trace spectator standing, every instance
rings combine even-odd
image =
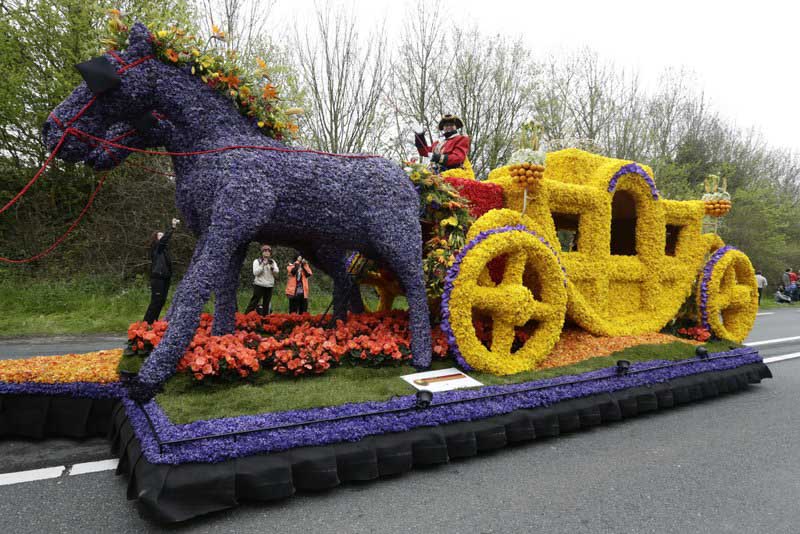
[[[264,315],[269,314],[272,294],[275,283],[275,278],[279,271],[278,265],[271,257],[272,248],[266,244],[261,247],[261,256],[253,261],[253,294],[244,313],[248,313],[259,308],[259,301],[263,302],[259,314]]]
[[[150,324],[157,320],[165,303],[171,281],[172,269],[172,263],[168,246],[174,231],[180,220],[173,218],[171,227],[165,232],[154,232],[150,241],[150,255],[151,263],[150,274],[151,296],[149,305],[144,316],[144,321]]]
[[[768,286],[768,282],[766,278],[762,275],[762,271],[756,271],[756,278],[758,290],[758,301],[760,305],[764,289]]]
[[[791,283],[791,276],[790,278],[791,269],[787,268],[783,274],[782,272],[781,280],[781,284],[784,288],[788,288]]]
[[[309,287],[308,278],[312,276],[312,271],[306,260],[299,254],[295,261],[287,266],[288,276],[286,288],[286,294],[289,300],[289,313],[305,313],[308,309]]]

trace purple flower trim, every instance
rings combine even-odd
[[[727,252],[731,250],[738,250],[732,246],[724,246],[714,252],[703,268],[703,275],[700,287],[700,301],[699,305],[701,317],[702,326],[710,331],[711,327],[708,318],[708,286],[710,282],[713,270],[716,265]]]
[[[414,428],[480,419],[521,409],[551,405],[564,400],[664,382],[676,378],[706,372],[725,370],[763,361],[755,349],[742,348],[723,353],[728,358],[690,359],[688,364],[658,368],[671,362],[656,360],[634,364],[631,369],[642,372],[619,377],[614,367],[593,371],[575,376],[565,376],[524,383],[438,393],[431,408],[394,414],[368,415],[373,411],[414,407],[415,395],[397,397],[388,401],[352,404],[323,408],[282,412],[196,422],[174,426],[156,403],[151,401],[145,407],[162,441],[192,438],[335,417],[367,414],[363,417],[277,430],[271,430],[234,437],[204,439],[183,444],[165,445],[162,453],[141,408],[127,398],[123,398],[128,416],[149,463],[178,464],[190,462],[216,462],[234,458],[301,447],[359,440],[367,436],[406,431]],[[440,406],[435,404],[449,401],[464,401],[492,393],[515,391],[519,394]],[[532,386],[547,386],[535,391],[519,391]],[[568,384],[576,379],[594,379],[576,384]]]
[[[453,284],[460,271],[462,260],[471,249],[491,235],[511,231],[524,231],[534,236],[550,250],[556,258],[563,274],[563,281],[565,288],[567,284],[567,271],[561,262],[558,254],[548,241],[534,231],[527,228],[523,225],[512,225],[490,229],[480,233],[462,248],[456,257],[453,266],[449,269],[445,278],[444,290],[441,303],[442,318],[441,329],[447,336],[449,347],[459,366],[465,370],[472,370],[472,368],[463,357],[460,351],[449,320],[450,315],[449,304],[450,296],[453,289]]]
[[[608,186],[608,192],[613,192],[616,188],[619,178],[627,174],[637,174],[645,180],[649,187],[653,199],[658,200],[660,196],[654,181],[650,175],[639,165],[636,163],[632,163],[622,166],[612,177]]]
[[[0,382],[0,395],[14,395],[23,394],[46,395],[63,395],[75,397],[82,397],[95,399],[106,398],[118,398],[123,396],[124,389],[119,382],[115,382],[103,384],[88,382],[56,383],[40,383],[28,382],[20,383]]]

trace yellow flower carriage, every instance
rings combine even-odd
[[[469,227],[467,242],[448,271],[442,302],[442,325],[460,362],[468,367],[497,374],[510,374],[532,369],[548,355],[561,334],[565,319],[598,336],[618,336],[657,332],[675,317],[695,286],[702,323],[720,338],[741,342],[752,327],[758,307],[757,290],[752,264],[744,253],[725,245],[716,234],[702,234],[705,202],[661,199],[649,167],[572,149],[547,154],[544,176],[526,189],[512,178],[509,166],[493,169],[486,182],[503,187],[504,208],[489,210]],[[399,287],[382,289],[382,307],[389,307]],[[476,332],[476,318],[490,325],[487,331]]]

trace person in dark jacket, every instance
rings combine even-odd
[[[157,320],[165,303],[170,284],[172,272],[172,263],[168,248],[170,240],[179,220],[172,218],[172,227],[165,232],[157,232],[153,234],[150,244],[150,250],[151,268],[150,273],[151,299],[143,320],[151,324]]]

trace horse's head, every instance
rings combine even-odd
[[[93,163],[88,160],[89,156],[101,148],[85,134],[102,138],[119,122],[132,124],[151,113],[160,62],[153,57],[152,36],[144,24],[136,23],[130,30],[127,50],[118,53],[110,52],[78,66],[85,80],[51,113],[43,128],[43,140],[47,148],[52,151],[63,140],[58,157],[67,161]]]
[[[145,148],[169,145],[175,127],[168,119],[153,111],[150,115],[146,115],[140,120],[133,123],[121,122],[114,124],[101,136],[113,144],[96,143],[83,160],[87,165],[98,171],[108,170],[119,165],[133,152],[125,147]]]

